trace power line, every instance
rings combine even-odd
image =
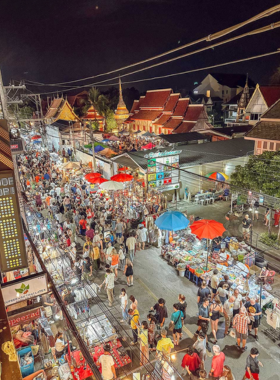
[[[207,69],[220,67],[228,65],[233,64],[260,58],[280,53],[280,49],[276,51],[259,55],[241,59],[224,63],[209,66],[192,70],[185,71],[177,73],[168,74],[166,75],[148,78],[131,81],[128,81],[122,83],[124,84],[134,83],[153,80],[161,79],[174,76],[182,75],[199,71],[207,70]],[[115,86],[119,84],[117,83],[110,83],[104,84],[92,83],[94,84],[67,89],[61,92],[65,92],[80,88],[91,87],[89,86],[97,85],[98,87],[102,87]],[[57,93],[57,91],[50,91],[52,92],[47,92],[41,93],[41,95],[45,95],[50,94]]]
[[[280,6],[279,4],[262,12],[245,21],[223,30],[189,43],[155,56],[148,59],[143,60],[108,72],[80,79],[64,82],[48,84],[46,85],[60,85],[82,81],[102,76],[107,75],[139,65],[143,64],[170,54],[183,49],[199,43],[205,41],[209,42],[222,37],[239,29],[251,23],[261,19],[272,15],[275,13],[280,11]],[[32,82],[38,84],[42,85],[42,83],[38,82]],[[275,24],[271,24],[271,28],[273,28]]]

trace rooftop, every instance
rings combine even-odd
[[[145,96],[139,107],[144,108],[149,108],[153,109],[154,108],[158,108],[163,109],[169,97],[172,92],[172,89],[165,89],[161,90],[155,90],[147,91]]]
[[[189,106],[185,115],[184,120],[189,121],[198,121],[196,120],[200,117],[202,112],[204,112],[204,105],[202,104],[196,104],[194,105],[189,105]],[[207,114],[205,113],[206,114],[201,116],[204,116],[202,117],[208,120]]]
[[[259,121],[251,130],[251,131],[246,134],[246,137],[254,139],[255,138],[260,139],[271,140],[280,141],[280,121],[278,122],[263,121]]]
[[[203,134],[196,132],[190,132],[186,133],[174,134],[160,135],[160,137],[170,143],[182,143],[192,141],[201,140],[205,140],[206,138]]]
[[[279,98],[280,100],[280,86],[259,86],[260,90],[266,102],[268,107],[271,107]]]
[[[196,121],[192,122],[184,121],[174,130],[173,129],[173,133],[179,134],[186,133],[190,132],[195,126],[196,125]]]
[[[189,107],[190,99],[188,98],[180,98],[178,102],[173,114],[173,116],[179,116],[184,117],[187,111],[188,105]]]
[[[180,96],[179,92],[178,94],[171,94],[167,103],[164,109],[164,112],[168,112],[172,113],[180,97]]]
[[[162,114],[159,119],[155,122],[153,123],[156,125],[163,125],[170,119],[171,115],[168,115]]]
[[[212,133],[211,132],[215,133],[216,132],[229,136],[231,136],[238,133],[244,133],[244,134],[252,129],[252,126],[250,125],[246,125],[240,126],[241,125],[237,126],[220,128],[214,128],[210,131],[208,132]]]
[[[182,119],[172,118],[163,126],[163,128],[172,129],[172,130],[176,128],[182,123]]]
[[[131,120],[148,120],[152,121],[159,117],[162,112],[163,111],[157,110],[159,111],[146,110],[142,110],[141,108],[141,110],[132,116],[131,115]]]

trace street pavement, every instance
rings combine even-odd
[[[158,298],[163,297],[166,301],[169,317],[173,311],[172,305],[177,302],[178,294],[181,293],[186,296],[187,306],[187,314],[186,323],[183,329],[183,338],[176,350],[181,351],[172,356],[173,363],[181,374],[186,372],[180,367],[184,353],[184,349],[194,343],[193,335],[197,328],[197,311],[196,296],[198,288],[186,278],[179,277],[177,270],[161,257],[159,248],[151,247],[141,251],[137,251],[134,263],[134,287],[129,287],[125,286],[125,276],[120,273],[115,285],[115,299],[114,306],[118,309],[119,301],[118,296],[122,287],[126,287],[129,297],[132,293],[139,302],[140,321],[145,320],[150,308],[157,302]],[[241,380],[244,374],[246,358],[249,352],[252,347],[257,347],[260,352],[259,360],[265,365],[261,370],[260,379],[273,380],[280,380],[280,347],[279,349],[280,339],[275,343],[262,332],[268,327],[263,317],[259,334],[259,341],[257,341],[250,335],[247,343],[248,349],[244,354],[236,349],[236,340],[230,336],[224,337],[224,321],[222,317],[219,324],[218,339],[218,343],[226,356],[226,364],[229,365],[233,372],[236,380]],[[212,353],[207,353],[206,370],[210,371]],[[103,270],[95,281],[100,284],[103,279]],[[105,291],[102,289],[101,297],[108,306]],[[211,348],[214,345],[211,343],[212,335],[209,335]],[[126,330],[129,331],[129,327],[123,324]],[[137,347],[132,350],[137,353]],[[168,326],[169,318],[166,322],[166,326]]]

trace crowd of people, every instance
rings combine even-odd
[[[104,280],[99,286],[100,289],[105,288],[108,298],[108,304],[110,308],[116,303],[114,288],[116,283],[121,276],[126,279],[127,288],[123,287],[119,296],[122,314],[121,323],[129,323],[132,334],[132,345],[140,344],[140,364],[145,365],[149,360],[150,351],[168,358],[172,350],[178,346],[183,334],[183,329],[186,319],[187,302],[184,294],[179,294],[170,314],[170,322],[167,327],[168,312],[164,298],[160,298],[143,319],[140,315],[138,301],[132,294],[128,295],[127,289],[134,286],[135,254],[146,248],[147,230],[144,224],[140,222],[136,230],[131,228],[131,224],[112,207],[112,199],[103,192],[93,192],[89,184],[83,180],[72,182],[70,176],[64,174],[57,162],[51,161],[49,153],[32,151],[18,159],[19,174],[24,190],[22,194],[25,200],[33,202],[35,211],[47,219],[51,220],[61,246],[71,249],[72,265],[80,282],[93,282],[96,274],[101,270],[105,271]],[[194,344],[186,350],[182,365],[190,379],[204,379],[208,376],[215,379],[234,380],[234,376],[226,361],[226,357],[217,344],[218,322],[223,315],[225,322],[225,335],[229,334],[231,325],[236,330],[237,349],[242,353],[247,349],[246,342],[249,332],[254,330],[256,341],[261,311],[260,305],[254,300],[244,301],[237,289],[231,291],[231,283],[226,275],[222,282],[218,281],[217,270],[214,270],[209,286],[204,280],[197,294],[198,315],[197,328],[194,338]],[[246,361],[246,371],[244,378],[257,380],[259,371],[258,350],[253,347]],[[213,352],[210,374],[205,372],[206,350]],[[211,325],[213,347],[210,349],[208,331]],[[111,362],[108,358],[101,358],[101,361]],[[114,372],[112,376],[104,379],[109,380],[116,376]],[[104,355],[111,355],[105,350]],[[110,373],[110,366],[105,366]],[[137,143],[142,144],[141,137]],[[173,340],[169,336],[170,330]],[[129,142],[128,137],[124,141]]]

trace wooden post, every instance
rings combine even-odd
[[[1,284],[0,286],[0,366],[3,366],[0,370],[0,375],[2,370],[1,380],[22,380],[22,375],[21,373],[17,355],[14,345],[12,335],[10,329],[7,315],[3,297],[2,293]]]

